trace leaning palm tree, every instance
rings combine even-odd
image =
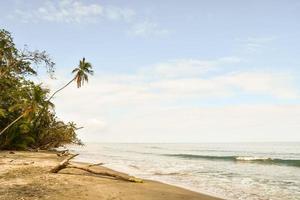
[[[48,100],[49,101],[59,92],[65,88],[69,85],[74,81],[76,81],[77,85],[78,89],[79,88],[84,85],[84,82],[88,82],[88,75],[93,75],[94,73],[92,69],[92,67],[91,63],[85,61],[85,60],[84,56],[82,60],[80,60],[78,67],[77,67],[72,71],[73,75],[75,72],[75,75],[73,79],[71,80],[65,85],[64,86],[53,93]]]
[[[85,61],[85,60],[84,56],[82,60],[80,60],[79,65],[72,71],[73,75],[75,72],[75,75],[67,84],[60,88],[51,95],[47,101],[50,102],[50,101],[57,93],[61,91],[69,85],[74,81],[76,81],[77,85],[78,89],[79,88],[83,85],[85,81],[88,82],[88,75],[92,75],[94,74],[91,63]],[[37,128],[37,123],[40,118],[45,111],[46,111],[46,107],[44,107],[37,117],[34,123],[34,128]]]

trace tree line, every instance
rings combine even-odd
[[[76,144],[81,145],[82,143],[76,134],[77,127],[74,122],[64,122],[57,117],[55,113],[55,106],[51,101],[56,94],[60,92],[74,81],[79,89],[88,79],[89,75],[93,75],[92,65],[83,58],[72,72],[74,76],[68,83],[51,94],[50,90],[32,81],[31,76],[38,76],[37,69],[44,66],[50,78],[54,76],[55,68],[55,64],[46,52],[37,50],[33,51],[28,50],[26,46],[22,49],[17,48],[10,33],[4,29],[0,29],[0,150],[16,149],[21,150],[50,149],[60,147],[69,144]]]

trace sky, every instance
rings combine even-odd
[[[77,132],[84,142],[251,142],[278,141],[300,141],[300,0],[253,0],[249,1],[231,0],[189,0],[185,1],[157,0],[148,1],[138,0],[134,1],[76,0],[55,0],[51,1],[31,0],[5,0],[0,2],[0,27],[11,32],[18,47],[23,48],[25,44],[30,49],[47,50],[56,64],[56,79],[52,79],[39,67],[40,76],[33,79],[54,91],[72,79],[71,70],[78,65],[79,59],[85,57],[93,66],[95,74],[84,87],[77,89],[74,83],[55,97],[56,113],[61,119],[73,121],[84,128]]]

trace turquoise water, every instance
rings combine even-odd
[[[300,143],[261,143],[191,144],[101,144],[90,143],[83,147],[72,147],[72,149],[80,154],[77,161],[94,162],[104,162],[105,166],[143,178],[156,180],[167,183],[187,188],[192,190],[209,194],[229,199],[243,199],[260,200],[264,199],[283,200],[300,200]]]

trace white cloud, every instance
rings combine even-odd
[[[295,99],[299,97],[299,90],[292,85],[293,81],[293,76],[288,74],[284,75],[280,73],[250,72],[235,72],[237,73],[232,73],[215,76],[208,78],[195,77],[189,78],[171,79],[159,80],[151,83],[150,86],[153,87],[153,91],[159,91],[164,94],[171,94],[182,97],[185,97],[185,95],[190,95],[199,97],[204,98],[217,98],[238,96],[244,94],[258,96],[267,96],[280,99]]]
[[[138,142],[155,141],[167,142],[168,137],[175,141],[216,141],[212,137],[220,138],[220,141],[231,140],[241,141],[245,140],[279,140],[283,137],[280,132],[285,130],[291,132],[291,138],[296,138],[295,131],[300,129],[298,124],[300,111],[300,106],[281,106],[271,105],[252,106],[248,105],[242,106],[216,106],[208,108],[190,105],[190,102],[197,102],[214,100],[221,102],[239,98],[243,95],[251,95],[259,101],[261,96],[280,100],[299,99],[299,90],[293,84],[293,75],[276,72],[253,71],[219,72],[225,65],[241,62],[239,58],[231,57],[213,60],[183,59],[149,66],[132,74],[107,74],[99,72],[97,76],[91,77],[89,84],[79,89],[75,88],[75,83],[64,90],[55,97],[56,109],[59,116],[66,120],[72,120],[85,128],[79,131],[85,140],[116,141]],[[58,88],[68,81],[61,76],[55,81],[47,81],[47,85],[53,88]],[[157,70],[166,67],[167,71]],[[168,72],[173,76],[167,76]],[[190,70],[194,73],[186,72]]]
[[[257,105],[253,106],[245,105],[239,106],[204,107],[192,108],[157,109],[151,112],[147,112],[137,114],[135,113],[130,114],[115,123],[110,133],[96,136],[97,140],[112,142],[112,141],[123,142],[239,142],[252,141],[256,142],[267,141],[300,141],[300,136],[298,132],[300,128],[299,119],[300,121],[300,105],[281,106],[277,105]]]
[[[105,130],[107,128],[107,124],[106,124],[105,120],[104,120],[97,118],[89,118],[84,121],[80,121],[81,124],[83,124],[83,128],[89,127],[88,128],[88,130],[92,132],[96,132]]]
[[[144,21],[134,24],[129,32],[131,35],[140,36],[144,36],[155,35],[160,36],[165,35],[169,33],[169,30],[161,28],[158,24],[153,22],[147,21]]]
[[[157,36],[169,34],[169,30],[161,27],[156,23],[152,21],[143,19],[142,17],[138,16],[135,10],[129,8],[106,5],[98,3],[86,3],[85,1],[77,0],[61,0],[57,1],[46,1],[42,3],[39,7],[30,9],[30,10],[22,8],[21,7],[14,10],[14,13],[9,17],[25,23],[31,23],[44,22],[67,23],[71,24],[90,23],[96,23],[102,20],[116,21],[120,21],[128,24],[129,28],[128,32],[132,35],[137,36],[150,36],[148,35]]]
[[[39,7],[34,10],[28,10],[16,9],[14,17],[28,23],[34,21],[32,22],[46,21],[50,22],[67,23],[93,23],[97,22],[101,19],[105,19],[119,21],[129,22],[133,19],[136,14],[134,10],[127,8],[123,8],[111,6],[105,6],[98,3],[87,4],[83,1],[75,0],[62,0],[57,2],[51,1],[47,1]]]
[[[39,7],[35,10],[22,10],[18,9],[15,11],[16,17],[21,19],[25,22],[28,22],[35,21],[33,22],[42,21],[58,22],[71,23],[92,22],[96,21],[98,17],[103,17],[104,13],[104,7],[99,4],[85,4],[79,1],[73,0],[63,0],[56,2],[50,1],[46,1],[43,5]]]
[[[269,44],[277,40],[278,38],[274,36],[270,36],[268,37],[250,37],[243,39],[237,39],[238,42],[241,43],[241,44],[246,51],[251,52],[259,52],[266,48]]]
[[[244,94],[259,96],[268,96],[281,99],[295,99],[299,97],[299,91],[293,84],[293,75],[288,73],[284,74],[280,73],[256,71],[244,72],[216,73],[224,62],[222,58],[214,61],[195,60],[184,62],[181,60],[152,65],[150,68],[137,71],[135,74],[110,74],[98,73],[102,74],[91,78],[90,83],[79,90],[75,87],[69,87],[57,97],[58,101],[67,102],[64,98],[68,98],[78,102],[78,104],[84,105],[84,102],[88,99],[99,105],[99,107],[126,105],[146,104],[165,101],[175,98],[187,99],[191,97],[201,99],[208,99],[210,98],[236,96]],[[51,88],[56,88],[68,81],[59,76],[58,80],[47,81],[47,85]],[[160,70],[163,65],[167,69]],[[231,61],[233,64],[237,59]]]
[[[298,98],[299,94],[298,90],[292,86],[293,78],[292,74],[275,73],[265,72],[243,72],[241,73],[235,73],[223,76],[217,78],[217,80],[223,83],[239,89],[246,93],[261,95],[268,95],[273,96],[278,98],[289,99]]]
[[[188,59],[180,59],[162,63],[156,64],[150,67],[150,69],[146,69],[142,72],[148,75],[153,75],[153,77],[165,78],[169,78],[192,77],[198,77],[210,71],[214,71],[215,70],[222,65],[227,64],[232,64],[237,63],[241,61],[242,60],[236,57],[225,57],[218,59],[214,60],[210,60]]]
[[[123,20],[127,22],[131,22],[134,17],[135,17],[136,13],[131,9],[126,8],[122,8],[110,6],[109,6],[105,8],[105,14],[108,19],[115,20]]]

